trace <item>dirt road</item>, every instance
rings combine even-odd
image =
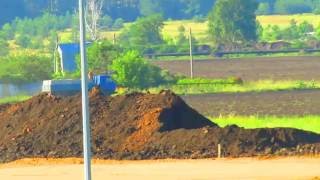
[[[226,159],[218,160],[172,160],[150,161],[111,161],[99,162],[93,166],[93,176],[94,180],[116,179],[119,180],[136,180],[149,179],[158,180],[179,179],[183,180],[188,179],[202,180],[217,179],[315,179],[320,176],[320,158],[289,158],[262,160],[247,158],[230,160]],[[58,180],[68,180],[73,179],[78,180],[82,179],[82,165],[78,164],[73,165],[67,162],[57,165],[46,163],[42,163],[36,166],[25,163],[17,163],[13,165],[4,165],[0,166],[0,179],[7,180]]]
[[[199,60],[195,61],[194,66],[194,75],[197,77],[220,78],[236,77],[240,77],[246,81],[252,81],[264,79],[281,80],[320,80],[320,58],[315,56],[314,57],[310,56],[311,57],[305,56],[307,57],[279,57],[267,58],[263,57],[253,58],[229,59],[213,60]],[[164,69],[168,70],[172,73],[176,73],[180,74],[189,75],[190,69],[189,65],[189,61],[154,61],[153,63]]]

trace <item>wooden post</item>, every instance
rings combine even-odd
[[[218,144],[218,158],[221,158],[221,144]]]
[[[192,31],[190,27],[189,34],[189,39],[190,53],[190,76],[192,79],[194,74],[193,71],[193,56],[192,41]]]
[[[113,37],[113,45],[117,44],[116,43],[116,34],[114,32]]]

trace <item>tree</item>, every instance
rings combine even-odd
[[[182,4],[182,10],[184,13],[182,18],[190,18],[196,16],[207,16],[208,13],[212,8],[215,2],[215,0],[180,0]]]
[[[31,82],[40,81],[46,79],[50,79],[53,67],[52,68],[51,58],[44,56],[25,54],[19,54],[17,55],[7,56],[3,58],[0,58],[0,64],[1,62],[0,71],[0,81],[6,83],[18,83]]]
[[[150,16],[157,13],[161,13],[161,10],[158,3],[160,1],[156,0],[140,0],[139,4],[140,8],[140,13],[145,16]]]
[[[86,26],[89,33],[92,41],[95,41],[99,39],[100,22],[102,15],[102,10],[104,2],[104,0],[89,0],[87,1],[86,10]]]
[[[122,28],[124,24],[124,20],[121,18],[119,18],[115,20],[113,25],[112,28],[115,29],[121,29]]]
[[[295,20],[291,20],[290,25],[289,27],[285,28],[283,32],[285,33],[282,33],[283,39],[287,40],[291,40],[298,39],[301,37],[300,34],[299,28],[296,21]]]
[[[27,48],[31,46],[32,42],[30,41],[32,40],[30,36],[26,35],[19,35],[16,39],[16,43],[23,48]]]
[[[317,27],[316,32],[316,36],[320,41],[320,23]]]
[[[102,17],[100,22],[101,28],[101,29],[105,29],[112,28],[113,22],[112,18],[110,16],[106,15]]]
[[[314,31],[314,29],[313,25],[306,21],[303,21],[298,27],[299,31],[302,36],[305,35],[307,34],[305,33],[310,33]]]
[[[0,39],[0,56],[6,56],[9,52],[9,46],[6,40]]]
[[[271,25],[266,26],[268,27],[263,28],[261,40],[264,41],[273,41],[280,40],[282,37],[282,32],[279,26],[275,25],[271,26]]]
[[[14,31],[12,27],[9,23],[7,23],[3,25],[2,30],[3,34],[7,40],[13,39],[14,35]]]
[[[220,45],[229,45],[233,46],[234,44],[241,43],[249,41],[255,41],[257,38],[257,28],[256,17],[255,13],[258,6],[258,3],[254,0],[218,0],[215,6],[210,14],[208,18],[209,22],[208,24],[209,28],[209,35],[212,39],[213,43],[216,47]]]
[[[111,68],[113,71],[113,78],[119,85],[124,86],[131,88],[145,88],[158,85],[162,83],[166,82],[166,78],[162,72],[160,68],[152,65],[147,61],[136,51],[128,51],[120,56],[112,62]]]
[[[88,47],[87,55],[89,68],[92,71],[96,73],[104,73],[110,70],[109,67],[114,59],[118,57],[121,50],[119,47],[114,45],[107,41],[104,41],[100,42],[95,42]],[[79,65],[81,65],[80,64],[80,60],[79,61]],[[81,67],[79,66],[79,71]]]
[[[162,16],[158,15],[154,15],[152,16],[147,17],[143,18],[140,18],[134,23],[126,29],[120,34],[120,40],[122,44],[130,48],[134,47],[134,48],[139,50],[143,52],[148,48],[155,45],[159,45],[163,42],[163,38],[161,34],[161,31],[163,27],[163,20]]]
[[[260,3],[256,12],[257,15],[265,15],[269,14],[270,6],[269,8],[269,3]]]

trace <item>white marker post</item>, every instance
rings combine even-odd
[[[83,144],[84,166],[84,179],[87,180],[91,180],[91,156],[90,135],[90,125],[89,108],[88,87],[88,78],[87,74],[88,74],[86,57],[85,30],[84,6],[83,0],[79,0],[79,8],[80,40],[80,46],[81,68],[81,73],[82,79],[81,77],[82,95],[82,106],[83,128]]]

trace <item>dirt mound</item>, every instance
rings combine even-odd
[[[249,156],[263,154],[318,153],[320,146],[316,143],[320,142],[320,136],[311,133],[290,129],[272,129],[246,130],[233,126],[225,128],[220,128],[188,106],[181,98],[168,91],[164,91],[158,95],[135,93],[123,96],[109,97],[102,96],[99,91],[90,93],[90,106],[93,155],[98,158],[121,159],[146,159],[169,158],[203,158],[216,156],[217,145],[221,143],[225,156]],[[43,93],[24,102],[12,105],[2,106],[0,113],[0,163],[28,157],[80,157],[82,153],[82,131],[81,108],[81,99],[80,95],[62,98],[49,96]]]
[[[10,104],[0,104],[0,113],[6,110],[9,105]]]

